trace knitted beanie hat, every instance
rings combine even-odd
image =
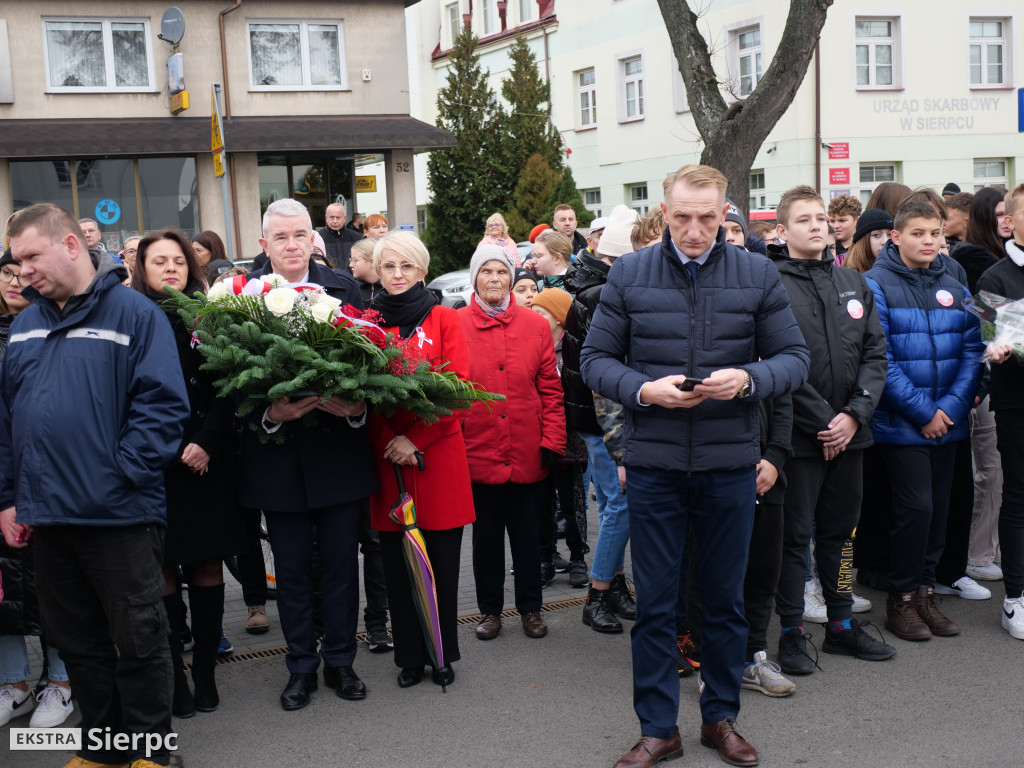
[[[572,296],[564,290],[552,287],[547,287],[542,291],[532,300],[531,309],[535,307],[542,307],[548,311],[564,326],[569,311],[573,301]]]
[[[598,246],[598,255],[610,258],[616,258],[634,251],[631,241],[633,229],[638,220],[638,213],[630,207],[620,204],[613,209],[607,219],[607,223]]]
[[[499,246],[486,244],[478,247],[471,258],[470,268],[470,281],[471,289],[476,292],[477,278],[479,271],[486,262],[496,260],[507,266],[510,276],[515,272],[514,258],[507,250]]]
[[[862,213],[858,220],[852,243],[855,243],[873,231],[883,229],[889,231],[893,230],[894,224],[893,218],[886,211],[879,209],[868,209]]]

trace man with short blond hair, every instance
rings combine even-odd
[[[757,765],[757,751],[735,731],[748,628],[744,614],[743,587],[756,498],[756,467],[760,461],[758,400],[775,398],[800,386],[808,375],[808,354],[775,267],[765,258],[725,243],[726,177],[711,167],[689,164],[667,178],[662,209],[667,224],[661,242],[621,257],[612,265],[581,354],[581,371],[587,386],[629,409],[623,455],[629,486],[630,529],[638,610],[632,636],[634,707],[641,724],[641,740],[616,763],[616,768],[645,768],[683,753],[677,722],[679,697],[676,636],[676,611],[688,533],[692,525],[700,560],[703,625],[701,742],[721,751],[723,759],[735,765]]]

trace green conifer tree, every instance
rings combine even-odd
[[[578,227],[583,228],[588,227],[595,217],[593,213],[585,208],[582,196],[577,188],[570,168],[566,166],[563,171],[559,182],[548,197],[546,212],[547,218],[543,220],[549,222],[553,219],[554,208],[560,204],[567,204],[573,208],[577,217]]]
[[[487,215],[506,208],[511,190],[509,164],[506,156],[501,128],[508,119],[488,84],[489,73],[481,69],[476,51],[478,40],[468,29],[464,29],[454,43],[445,87],[437,93],[438,125],[452,133],[458,142],[456,147],[432,151],[427,163],[428,181],[432,195],[428,208],[428,224],[423,238],[431,253],[431,274],[435,276],[468,266],[471,256],[483,234]]]
[[[511,64],[508,76],[501,85],[501,93],[508,105],[508,116],[506,126],[506,151],[515,174],[512,183],[513,188],[526,167],[532,154],[539,153],[554,172],[559,172],[563,164],[562,141],[551,120],[550,84],[542,79],[538,70],[537,59],[524,36],[518,36],[509,49]]]
[[[553,207],[548,205],[549,199],[561,180],[560,175],[554,171],[539,152],[528,157],[512,197],[512,207],[505,216],[511,235],[517,242],[527,239],[530,231],[537,223],[551,223]]]

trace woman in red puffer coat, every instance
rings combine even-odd
[[[541,582],[539,544],[541,514],[547,502],[544,483],[550,466],[564,454],[566,439],[563,398],[549,325],[540,315],[517,306],[510,292],[513,261],[506,250],[487,244],[478,248],[471,260],[470,274],[475,293],[470,304],[458,311],[470,355],[469,378],[488,391],[505,395],[506,401],[474,405],[464,429],[476,516],[473,532],[473,562],[478,604],[482,618],[475,631],[479,639],[491,639],[500,632],[504,597],[504,536],[507,529],[515,573],[515,603],[527,636],[537,638],[547,635],[547,627],[541,616]]]

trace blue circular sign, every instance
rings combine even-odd
[[[95,215],[97,219],[101,224],[108,225],[114,224],[120,218],[121,212],[119,204],[115,201],[111,199],[105,199],[96,204],[95,211]]]

